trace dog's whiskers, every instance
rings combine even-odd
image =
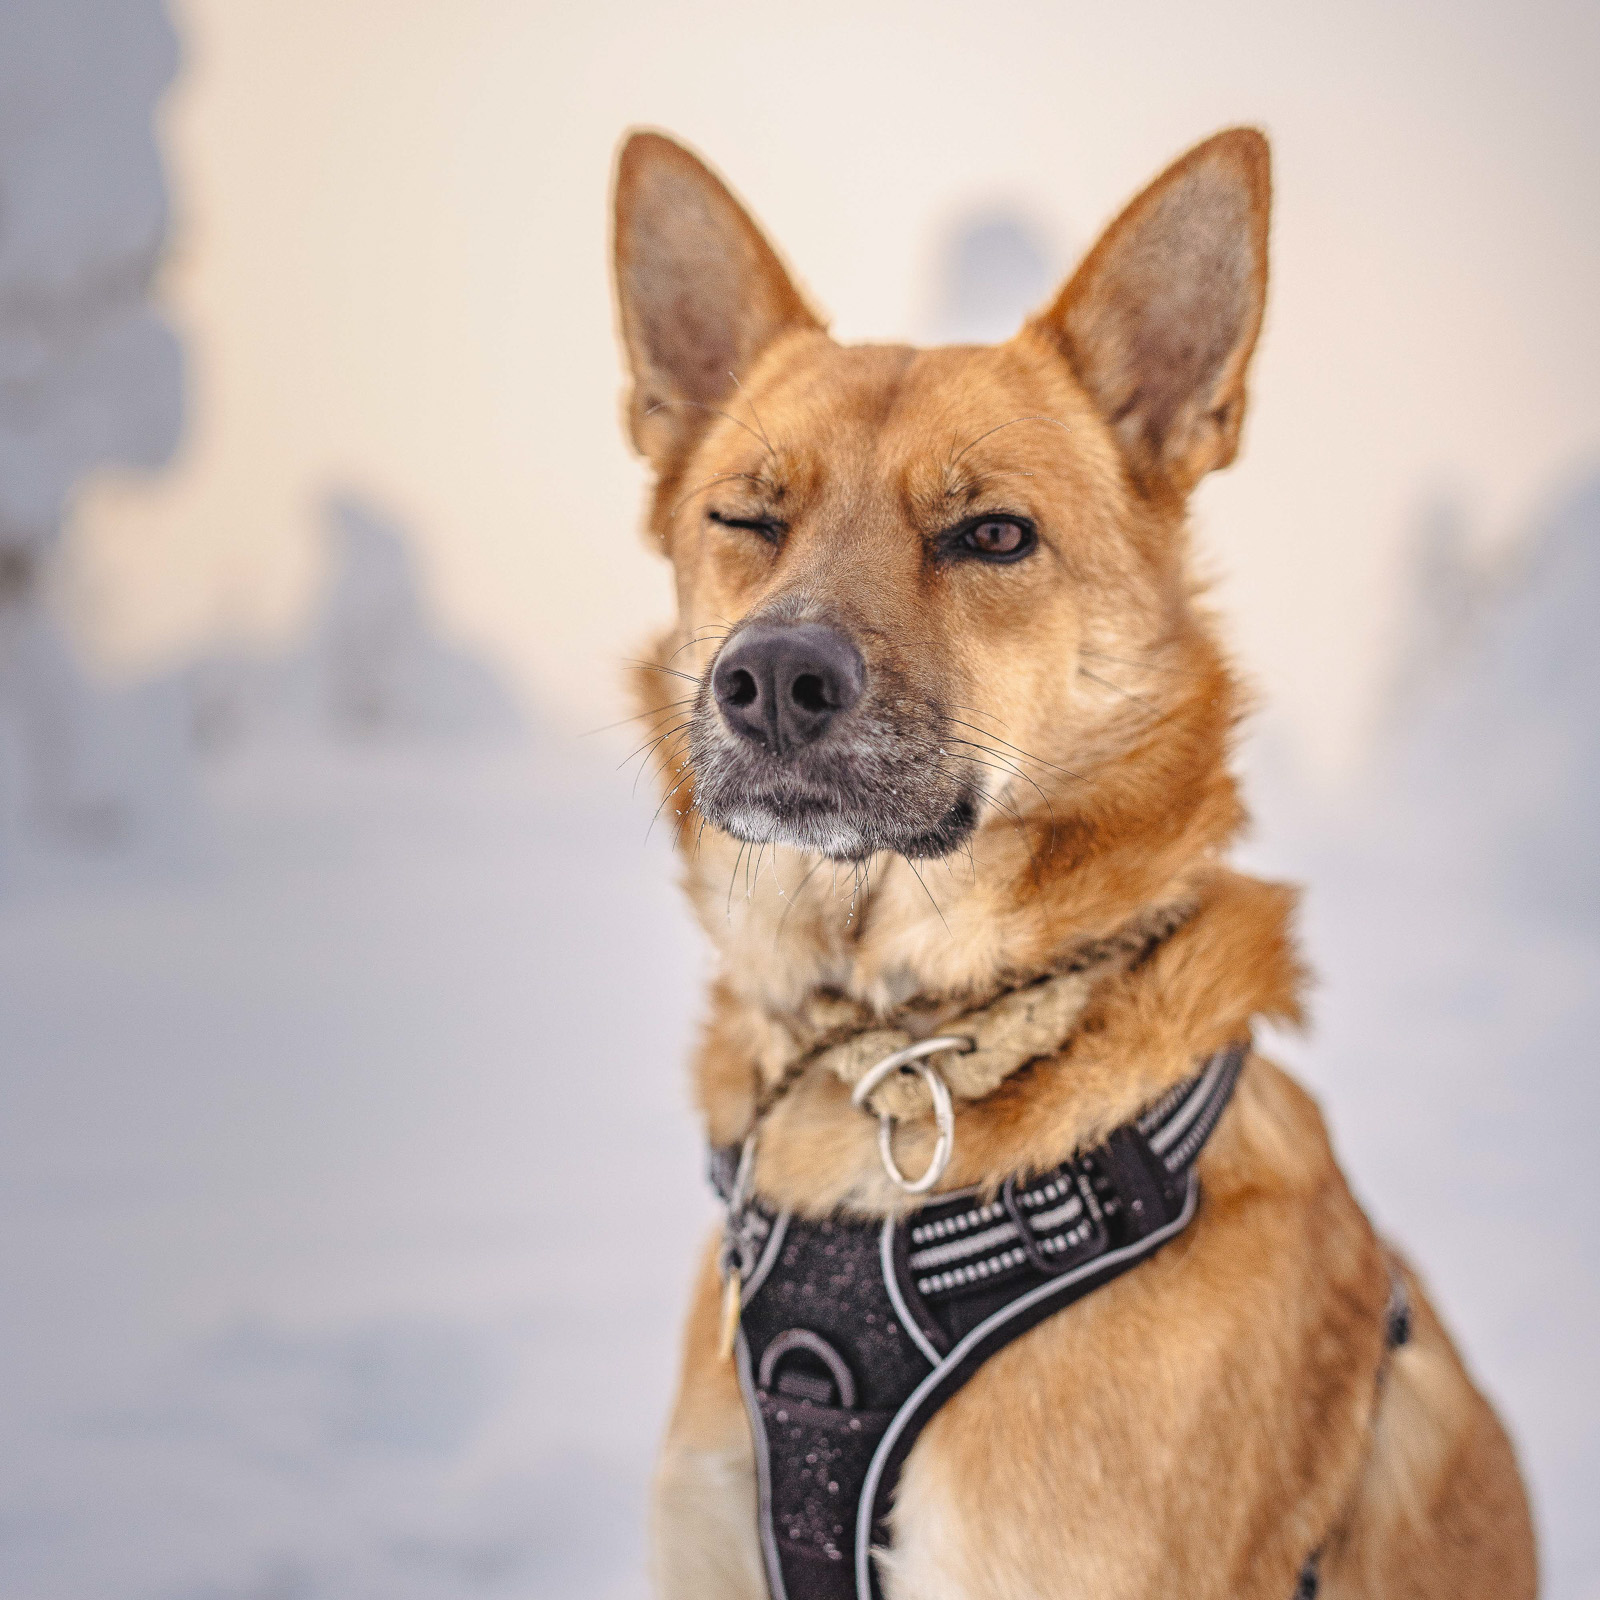
[[[1073,431],[1070,427],[1059,419],[1043,414],[1029,414],[1017,417],[989,429],[972,440],[955,455],[948,464],[947,472],[952,473],[964,456],[979,444],[999,432],[1022,423],[1033,422],[1047,423],[1056,426],[1069,433]]]
[[[965,727],[984,738],[991,739],[1014,753],[1016,757],[1057,772],[1081,782],[1088,781],[1085,775],[1039,757],[983,729],[977,727],[958,718],[947,718],[952,724]]]
[[[645,722],[668,715],[674,710],[693,703],[695,696],[686,696],[679,700],[668,702],[652,709],[635,712],[617,721],[586,730],[579,734],[580,738],[592,737],[637,722]]]
[[[616,770],[620,770],[635,759],[652,751],[664,740],[690,725],[690,719],[686,718],[674,728],[656,734],[631,752],[618,763]]]
[[[698,685],[700,679],[695,675],[657,663],[635,658],[622,658],[624,664],[673,676],[688,682]]]
[[[646,748],[647,753],[635,776],[630,792],[636,796],[639,783],[650,763],[652,757],[659,757],[659,764],[655,767],[654,777],[664,780],[667,775],[667,766],[675,753],[668,748],[667,742],[684,735],[692,724],[686,719],[682,724],[662,734]]]
[[[1199,675],[1193,669],[1147,660],[1133,659],[1114,655],[1104,652],[1086,649],[1080,649],[1078,653],[1083,656],[1129,667],[1138,670],[1161,672],[1176,675],[1194,677]]]
[[[944,914],[914,861],[909,858],[902,857],[921,887],[944,927],[947,935],[953,941],[954,935]]]
[[[999,794],[986,796],[988,802],[1008,817],[1023,843],[1029,857],[1033,877],[1037,885],[1041,881],[1038,866],[1038,859],[1022,815]],[[951,777],[960,776],[935,759],[934,765],[937,770]],[[977,765],[987,765],[970,756],[958,755],[954,759]],[[1052,815],[1052,842],[1054,837],[1054,820]],[[949,755],[944,750],[939,753]]]
[[[731,914],[734,884],[738,874],[740,864],[748,848],[748,842],[741,842],[730,875],[725,910],[725,918],[731,922]]]
[[[989,766],[1029,784],[1038,795],[1050,817],[1052,849],[1055,841],[1057,821],[1054,807],[1049,797],[1035,779],[999,752],[954,736],[947,736],[947,743],[965,745],[985,750],[987,754],[994,756],[1000,765],[980,761],[974,757],[963,755],[959,758],[978,765]]]
[[[751,411],[769,458],[776,464],[777,456],[757,410],[752,399],[744,389],[736,374],[730,370],[728,374],[740,396]]]
[[[668,521],[674,520],[678,514],[692,499],[721,482],[732,481],[748,481],[760,490],[772,492],[776,487],[770,479],[759,474],[740,471],[730,471],[714,475],[683,496],[668,512]]]
[[[1146,697],[1113,682],[1080,665],[1078,669],[1079,673],[1094,682],[1142,706],[1159,719],[1163,714],[1162,710]]]
[[[828,858],[820,855],[802,877],[794,890],[785,896],[787,903],[785,909],[780,918],[774,934],[774,945],[775,949],[798,900],[813,877]]]
[[[967,711],[986,718],[997,723],[1009,731],[1010,725],[991,712],[972,706],[954,702],[950,702],[953,709]]]
[[[666,658],[668,662],[675,660],[678,655],[696,645],[713,639],[721,641],[733,630],[729,627],[720,629],[712,628],[703,629],[688,638]]]
[[[685,406],[701,410],[724,419],[743,430],[759,443],[776,465],[776,458],[763,436],[725,410],[705,403],[683,398],[656,401],[646,408],[645,416],[653,415],[660,410],[676,406]]]

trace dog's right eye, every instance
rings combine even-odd
[[[725,514],[712,508],[707,514],[710,521],[720,526],[753,532],[770,544],[778,545],[787,529],[787,524],[777,518],[767,517],[738,517]]]
[[[941,540],[945,559],[975,559],[996,565],[1018,561],[1030,554],[1038,545],[1036,529],[1031,519],[1022,516],[1002,513],[975,515],[948,532]]]

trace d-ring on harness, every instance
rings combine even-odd
[[[898,1187],[910,1194],[926,1193],[936,1184],[948,1166],[954,1147],[954,1113],[951,1093],[941,1074],[926,1062],[926,1057],[948,1050],[970,1052],[974,1041],[960,1036],[943,1036],[915,1042],[883,1058],[863,1076],[852,1093],[852,1104],[865,1108],[870,1095],[894,1072],[913,1067],[927,1085],[934,1107],[937,1133],[935,1148],[925,1173],[914,1182],[903,1177],[892,1151],[893,1116],[879,1112],[878,1146],[885,1172]],[[718,1356],[726,1361],[732,1354],[746,1285],[755,1267],[754,1251],[765,1233],[760,1212],[749,1205],[760,1123],[759,1119],[738,1148],[737,1161],[724,1196],[727,1208],[724,1238],[719,1264],[724,1288],[718,1340]]]
[[[954,1115],[951,1091],[938,1071],[925,1058],[951,1050],[969,1054],[974,1047],[974,1040],[961,1036],[940,1036],[919,1041],[889,1054],[864,1074],[851,1093],[852,1105],[864,1108],[873,1093],[893,1072],[913,1067],[929,1090],[933,1104],[937,1134],[934,1152],[923,1175],[914,1181],[905,1178],[892,1155],[893,1118],[887,1112],[879,1112],[878,1147],[885,1172],[896,1185],[910,1195],[929,1192],[946,1171],[954,1148]]]

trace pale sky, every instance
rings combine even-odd
[[[1121,4],[828,0],[803,6],[471,0],[180,0],[186,66],[163,112],[176,227],[163,296],[189,354],[189,424],[178,458],[155,479],[104,479],[80,496],[67,549],[83,627],[108,667],[142,670],[223,631],[282,636],[303,614],[321,555],[314,505],[329,484],[354,486],[408,522],[445,625],[502,662],[535,701],[571,727],[617,716],[619,664],[668,613],[664,573],[636,536],[643,475],[622,444],[606,256],[607,188],[615,141],[631,123],[665,126],[699,147],[745,196],[845,339],[914,339],[932,323],[937,244],[952,218],[997,199],[1032,216],[1068,259],[1160,166],[1218,126],[1253,121],[1273,137],[1278,187],[1271,296],[1241,461],[1201,489],[1195,511],[1241,660],[1324,766],[1357,749],[1393,654],[1404,553],[1420,512],[1443,494],[1460,499],[1475,543],[1503,547],[1562,483],[1600,463],[1600,8],[1586,4]]]

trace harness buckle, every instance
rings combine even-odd
[[[954,1112],[951,1092],[941,1073],[924,1058],[949,1050],[965,1054],[975,1049],[975,1041],[965,1036],[939,1036],[916,1042],[883,1058],[865,1073],[852,1092],[852,1104],[861,1108],[892,1072],[913,1069],[927,1086],[933,1103],[936,1128],[935,1148],[925,1172],[914,1180],[908,1179],[897,1166],[892,1149],[894,1118],[886,1112],[879,1112],[878,1144],[881,1161],[887,1177],[906,1194],[926,1194],[943,1176],[954,1150]]]

